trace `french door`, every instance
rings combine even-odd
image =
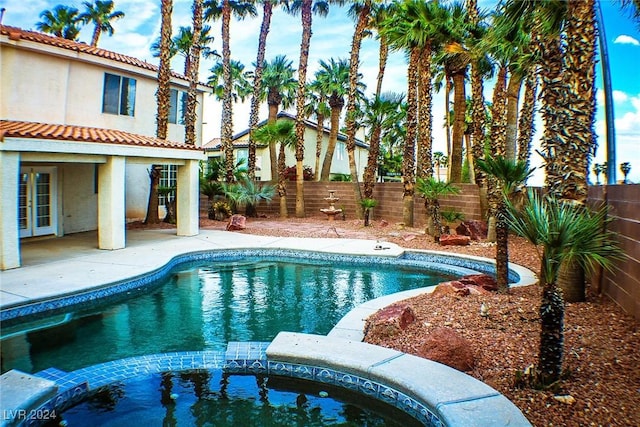
[[[20,237],[28,237],[55,234],[57,230],[57,172],[55,167],[22,167],[20,172],[19,191],[19,219]]]

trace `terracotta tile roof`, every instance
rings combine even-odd
[[[25,30],[15,27],[0,25],[0,34],[8,36],[10,40],[16,41],[21,40],[26,40],[47,45],[84,53],[107,59],[116,61],[156,72],[158,71],[158,66],[136,58],[103,49],[97,47],[93,47],[85,43],[73,41],[39,32]],[[187,80],[186,76],[173,72],[173,76],[180,79]]]
[[[55,140],[102,143],[152,147],[157,148],[168,148],[194,150],[202,151],[202,148],[187,144],[163,140],[156,138],[117,130],[70,125],[51,124],[32,122],[4,120],[0,120],[0,141],[4,141],[6,137]]]

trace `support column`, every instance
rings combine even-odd
[[[20,155],[16,152],[12,152],[0,151],[0,263],[0,270],[5,270],[13,268],[17,268],[21,266],[18,214],[18,195],[20,168]]]
[[[199,234],[199,162],[196,160],[188,160],[184,166],[178,166],[177,171],[177,201],[176,205],[177,217],[177,235],[182,236],[191,236]]]
[[[110,156],[105,164],[99,164],[98,177],[98,248],[111,250],[116,249],[121,249],[125,247],[125,158],[117,156]]]

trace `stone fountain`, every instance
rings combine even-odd
[[[320,209],[321,212],[327,215],[329,221],[335,221],[335,216],[342,213],[342,209],[335,209],[335,203],[340,199],[334,196],[335,190],[328,190],[329,193],[329,197],[324,199],[329,202],[329,208]]]

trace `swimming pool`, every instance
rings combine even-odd
[[[438,418],[457,425],[470,419],[490,415],[490,419],[519,420],[521,425],[529,425],[513,404],[490,388],[463,374],[433,362],[361,343],[326,337],[328,343],[307,346],[324,335],[280,335],[266,348],[267,354],[273,346],[272,355],[262,354],[260,364],[268,362],[267,373],[307,379],[312,372],[316,382],[334,382],[339,387],[351,389],[362,395],[370,395],[374,389],[374,399],[385,401],[429,425],[442,425]],[[299,263],[320,264],[335,273],[335,268],[345,263],[361,271],[377,266],[394,270],[420,271],[418,276],[423,276],[425,268],[456,276],[477,272],[491,273],[494,269],[491,261],[472,257],[468,258],[433,252],[408,252],[386,257],[341,255],[335,253],[280,249],[235,249],[222,251],[180,252],[158,268],[131,279],[53,299],[3,309],[0,313],[4,325],[20,322],[28,331],[12,330],[10,339],[43,330],[43,323],[57,323],[62,327],[75,317],[70,311],[81,312],[88,321],[100,311],[96,306],[107,300],[116,300],[116,305],[139,294],[149,298],[156,294],[158,280],[183,270],[185,274],[193,274],[194,264],[184,266],[185,262],[222,262],[223,268],[204,269],[209,273],[223,273],[227,266],[234,263],[246,264],[246,256],[257,257],[268,264],[291,256]],[[121,380],[138,378],[142,372],[181,372],[196,369],[220,368],[219,363],[208,367],[209,350],[183,353],[151,355],[117,361],[112,353],[107,358],[114,361],[69,372],[53,368],[38,372],[37,376],[54,381],[60,387],[56,398],[48,401],[43,407],[54,408],[77,402],[78,397],[86,396],[88,377],[91,382],[90,390],[112,384],[118,376]],[[319,301],[327,301],[326,296],[347,295],[347,300],[364,297],[375,297],[376,293],[357,286],[346,286],[331,294],[322,291],[310,297]],[[529,278],[516,266],[510,273],[510,281],[525,283]],[[296,301],[291,295],[305,295],[305,292],[284,293],[286,302]],[[398,288],[396,279],[382,281],[397,287],[384,292],[395,292]],[[371,305],[387,304],[388,298],[377,298]],[[271,265],[248,268],[254,271],[269,270]],[[180,315],[167,316],[175,324],[179,324]],[[424,287],[425,283],[413,283],[409,288]],[[337,354],[331,350],[335,344],[341,349]],[[350,280],[358,276],[351,273],[345,277]],[[301,347],[295,342],[300,339],[306,343]],[[59,317],[42,318],[42,313]],[[438,385],[433,384],[433,378],[440,378]],[[304,358],[310,365],[298,364]],[[299,319],[317,317],[297,315]],[[243,346],[252,343],[228,343]],[[352,373],[345,374],[340,366]],[[23,322],[27,319],[33,322],[28,325]],[[364,279],[373,285],[378,282]],[[477,412],[480,401],[483,409]],[[255,273],[246,276],[255,278]],[[378,379],[372,382],[371,375]]]
[[[353,307],[377,297],[410,289],[430,286],[469,272],[464,266],[439,265],[434,259],[410,255],[401,258],[344,256],[298,252],[279,251],[233,251],[193,254],[161,272],[157,272],[153,281],[147,278],[82,295],[70,296],[70,306],[49,310],[47,318],[35,312],[29,322],[23,317],[3,322],[2,371],[17,369],[26,372],[36,372],[51,367],[69,371],[111,360],[146,354],[199,350],[223,350],[229,341],[269,341],[281,330],[319,334],[326,334]]]

